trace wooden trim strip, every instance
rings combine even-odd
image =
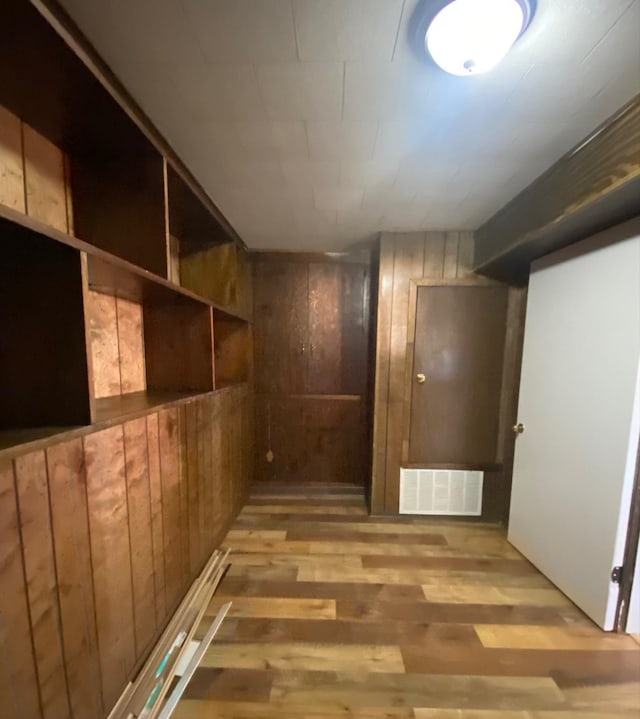
[[[629,219],[638,213],[638,193],[640,189],[640,95],[638,95],[507,204],[477,230],[475,270],[491,276],[521,283],[526,282],[531,261],[582,238]]]

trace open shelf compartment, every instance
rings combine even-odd
[[[209,305],[186,296],[107,260],[89,255],[87,303],[89,320],[93,394],[95,398],[94,421],[103,421],[214,389],[212,309]]]
[[[17,195],[0,186],[0,202],[10,206],[163,277],[167,277],[167,256],[162,155],[122,107],[31,3],[20,0],[6,0],[3,4],[3,40],[0,47],[0,167],[10,162]],[[20,190],[22,180],[27,192]]]
[[[251,381],[251,329],[249,324],[245,321],[225,316],[220,313],[214,313],[214,360],[216,389],[235,384]]]
[[[79,252],[0,217],[0,243],[3,249],[0,265],[0,304],[2,311],[0,338],[0,433],[7,434],[2,444],[18,443],[30,430],[37,429],[40,434],[53,433],[61,429],[91,423],[88,361],[85,339],[85,321],[83,307],[83,291],[82,256]]]

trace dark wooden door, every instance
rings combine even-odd
[[[253,259],[254,295],[254,343],[256,398],[255,470],[257,479],[279,482],[332,482],[365,483],[369,454],[368,443],[369,314],[370,310],[369,289],[370,266],[368,261],[335,260],[318,255],[258,253]]]
[[[309,326],[307,392],[313,394],[351,395],[362,394],[366,391],[367,375],[368,324],[366,314],[368,310],[367,295],[368,266],[361,263],[313,262],[308,265],[309,289]]]
[[[409,464],[434,465],[444,464],[480,466],[496,462],[500,395],[505,335],[508,288],[496,286],[418,286],[417,297],[409,445]],[[418,375],[424,375],[424,382],[419,384]]]
[[[301,394],[306,392],[307,383],[308,335],[308,276],[306,264],[293,262],[256,262],[254,270],[254,349],[256,393],[269,393]]]

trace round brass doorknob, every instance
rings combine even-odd
[[[525,431],[525,427],[523,423],[519,423],[515,425],[514,425],[512,429],[515,434],[521,434]]]
[[[419,373],[416,376],[416,381],[420,384],[424,384],[426,380],[425,374]]]

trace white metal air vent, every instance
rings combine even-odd
[[[474,516],[480,516],[482,509],[483,471],[416,469],[403,469],[400,478],[400,514],[407,514]]]

